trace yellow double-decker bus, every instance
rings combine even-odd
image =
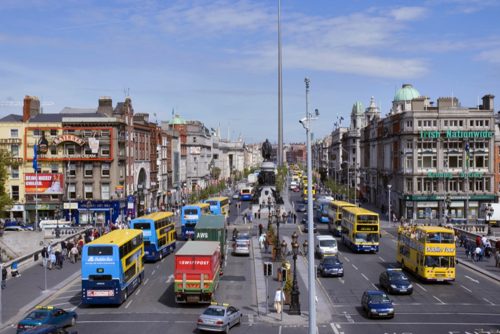
[[[329,232],[330,232],[335,236],[341,236],[341,232],[342,230],[341,226],[342,214],[342,208],[347,207],[356,207],[353,203],[342,201],[331,201],[328,211],[328,216],[329,220],[328,225]]]
[[[356,252],[373,252],[375,253],[379,251],[379,242],[380,230],[379,215],[376,213],[366,209],[353,206],[355,207],[342,207],[341,229],[342,228],[341,236],[343,243]]]
[[[455,281],[455,265],[456,247],[454,237],[454,231],[448,228],[436,226],[410,226],[408,227],[400,227],[398,231],[397,261],[403,268],[411,271],[421,278],[428,281]]]

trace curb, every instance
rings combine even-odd
[[[36,306],[39,305],[50,298],[56,293],[71,282],[81,275],[80,270],[77,271],[70,276],[56,285],[44,292],[30,303],[21,308],[16,315],[15,315],[3,322],[2,327],[0,327],[0,333],[8,328],[15,327],[17,323],[21,320],[28,311],[32,309]]]
[[[458,263],[471,269],[498,282],[500,282],[500,276],[493,273],[487,270],[481,268],[475,265],[468,261],[465,261],[461,259],[457,259],[457,263]]]

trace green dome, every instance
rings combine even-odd
[[[186,124],[186,121],[179,116],[180,115],[175,115],[174,118],[169,121],[169,124],[172,125],[181,125]]]
[[[357,101],[353,104],[352,111],[352,113],[355,114],[363,114],[364,110],[363,104],[361,102]]]
[[[394,97],[394,101],[409,101],[422,95],[410,84],[403,84],[401,89],[399,89],[396,93]]]

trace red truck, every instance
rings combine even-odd
[[[217,287],[219,282],[221,258],[220,243],[216,241],[188,241],[178,250],[175,256],[175,269],[174,273],[175,279],[175,297],[177,303],[211,303],[213,295]]]

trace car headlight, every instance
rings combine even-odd
[[[413,288],[412,284],[409,284],[408,287],[409,289]]]
[[[388,308],[388,312],[394,312],[394,308]]]
[[[392,287],[390,288],[396,289],[397,287],[397,286],[393,284],[389,285]]]
[[[340,272],[343,272],[343,268],[338,268],[339,273]]]
[[[379,312],[375,309],[370,309],[370,312],[372,313],[376,313]]]

